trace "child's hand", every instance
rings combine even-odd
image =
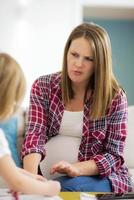
[[[64,174],[66,174],[71,177],[80,176],[80,172],[78,168],[72,164],[71,164],[66,161],[61,161],[52,166],[51,171],[50,169],[50,174],[54,174],[56,172]]]
[[[46,184],[46,187],[51,189],[48,189],[48,192],[51,192],[47,195],[52,196],[56,195],[60,192],[61,188],[60,182],[51,180],[46,181],[44,184]]]

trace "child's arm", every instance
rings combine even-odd
[[[0,158],[0,169],[1,175],[6,182],[9,187],[15,191],[17,191],[29,194],[37,194],[51,196],[56,195],[58,194],[60,190],[60,186],[59,182],[55,181],[43,181],[37,180],[37,177],[30,176],[30,174],[29,172],[27,176],[27,171],[25,174],[23,170],[18,169],[12,159],[9,155],[7,155]]]
[[[22,168],[18,168],[18,169],[20,172],[33,178],[41,181],[47,181],[47,179],[40,175],[35,174],[31,173],[26,170]]]

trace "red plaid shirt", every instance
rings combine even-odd
[[[84,106],[83,129],[80,147],[79,146],[78,159],[79,161],[83,161],[93,159],[96,163],[98,167],[100,176],[102,177],[108,177],[111,182],[112,186],[112,191],[116,193],[122,193],[132,191],[131,180],[128,174],[128,171],[124,164],[124,157],[123,159],[124,148],[127,131],[126,132],[127,114],[127,101],[125,93],[121,90],[114,98],[109,109],[107,115],[98,120],[89,120],[90,103],[90,99],[86,102]],[[34,82],[31,90],[30,101],[29,116],[26,136],[25,139],[22,150],[22,157],[28,154],[33,153],[40,153],[42,156],[42,160],[45,156],[45,144],[50,138],[59,134],[59,131],[63,113],[64,111],[64,106],[62,100],[60,84],[61,82],[61,73],[56,73],[50,75],[42,76]]]

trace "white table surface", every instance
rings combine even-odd
[[[27,195],[19,194],[19,200],[62,200],[61,197],[57,196],[51,197],[47,197],[39,195]],[[6,189],[0,189],[0,200],[14,200],[14,196],[13,198],[12,196],[8,191],[10,190]]]

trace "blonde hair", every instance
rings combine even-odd
[[[25,92],[26,84],[26,83],[23,71],[22,70],[18,63],[16,62],[14,58],[13,58],[9,55],[5,53],[0,53],[0,120],[3,120],[10,116],[15,110],[15,105],[19,104],[23,97]]]
[[[78,38],[83,37],[88,41],[89,41],[92,47],[94,54],[94,66],[95,70],[93,75],[90,79],[85,92],[86,93],[90,87],[93,93],[92,104],[91,108],[90,117],[92,119],[96,119],[101,117],[105,115],[108,107],[112,100],[115,94],[119,89],[120,88],[118,83],[115,77],[114,76],[112,69],[112,56],[110,39],[106,31],[101,27],[95,24],[91,23],[83,23],[76,27],[70,34],[65,46],[64,53],[62,71],[62,82],[61,86],[62,90],[62,97],[65,104],[70,102],[69,101],[74,97],[74,92],[71,85],[71,81],[69,78],[67,71],[67,55],[70,45],[72,41]],[[86,95],[85,93],[85,97],[84,102],[86,99]]]

